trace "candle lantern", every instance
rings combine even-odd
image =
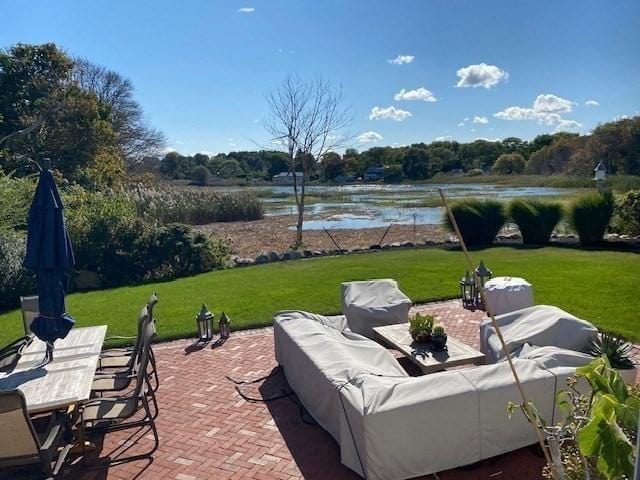
[[[467,269],[464,277],[459,281],[461,292],[462,302],[464,308],[474,308],[476,299],[476,287],[475,282],[473,278]]]
[[[476,289],[476,306],[480,309],[485,309],[482,301],[482,291],[484,288],[487,281],[492,278],[492,272],[488,268],[487,269],[482,259],[479,265],[474,272],[478,282]]]
[[[203,302],[200,312],[196,315],[196,319],[198,335],[200,340],[205,341],[211,340],[213,333],[213,324],[214,314],[207,310],[207,305]]]
[[[226,313],[222,312],[219,322],[219,331],[221,340],[225,340],[229,338],[231,333],[230,328],[230,320]]]

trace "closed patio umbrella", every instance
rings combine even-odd
[[[39,314],[31,325],[32,332],[48,345],[45,361],[50,361],[53,357],[53,343],[58,339],[65,338],[75,323],[74,319],[65,312],[65,296],[68,286],[70,273],[75,264],[72,247],[65,223],[63,212],[63,205],[51,171],[46,168],[41,171],[37,188],[29,213],[26,255],[23,266],[36,272],[39,301]]]

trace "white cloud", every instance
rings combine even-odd
[[[472,121],[473,123],[482,124],[487,124],[488,122],[488,121],[487,117],[481,116],[475,116],[473,120]]]
[[[369,120],[374,120],[389,119],[400,122],[407,118],[412,116],[411,112],[405,110],[399,109],[393,106],[386,107],[386,108],[376,106],[371,109],[369,116]]]
[[[465,123],[464,122],[460,122],[458,125],[458,127],[464,127],[465,125]]]
[[[238,13],[253,13],[255,10],[255,8],[253,7],[242,7],[237,10]]]
[[[494,65],[488,65],[484,63],[480,63],[461,68],[456,73],[459,78],[459,80],[456,86],[459,87],[482,87],[489,89],[495,86],[502,81],[506,81],[510,75],[505,71]]]
[[[408,90],[402,89],[393,96],[396,101],[415,101],[436,102],[436,98],[434,96],[432,92],[423,87],[412,90]]]
[[[161,152],[166,155],[168,153],[173,152],[177,152],[177,149],[172,146],[167,146],[169,147],[164,148]]]
[[[357,140],[361,143],[373,143],[383,139],[382,135],[374,131],[368,131],[361,134],[357,137]]]
[[[501,141],[501,138],[490,138],[482,137],[478,137],[473,140],[477,141],[478,140],[490,142],[497,142]]]
[[[596,107],[600,105],[598,101],[594,100],[589,100],[585,102],[585,106],[591,106]]]
[[[552,94],[541,94],[536,97],[533,106],[534,111],[538,113],[564,113],[571,112],[575,102],[557,96]]]
[[[453,137],[448,135],[446,136],[442,136],[436,137],[435,136],[434,141],[439,142],[449,141],[453,140]]]
[[[571,112],[575,102],[563,98],[552,94],[541,94],[536,97],[531,107],[512,106],[494,114],[494,117],[504,120],[513,121],[531,120],[540,124],[551,125],[556,125],[556,129],[574,129],[582,126],[579,122],[562,118],[562,114]]]
[[[411,55],[398,55],[396,58],[387,60],[388,63],[396,65],[408,64],[413,62],[415,60],[415,56]]]

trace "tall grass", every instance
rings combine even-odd
[[[253,195],[243,192],[235,192],[221,193],[205,190],[182,190],[163,188],[154,189],[138,187],[126,194],[136,206],[140,214],[163,223],[172,223],[177,222],[198,225],[216,222],[245,221],[256,220],[263,218],[264,212],[262,202]]]
[[[602,242],[603,238],[612,216],[614,210],[615,202],[613,195],[610,191],[606,191],[602,194],[597,192],[592,192],[584,194],[576,198],[571,204],[569,212],[569,219],[572,226],[577,232],[582,245],[593,245]]]
[[[514,199],[509,205],[508,214],[518,226],[523,238],[523,243],[528,244],[547,244],[554,229],[563,216],[563,207],[560,202],[544,201],[533,199]]]
[[[468,246],[479,246],[491,244],[499,231],[503,226],[506,220],[505,210],[502,202],[493,200],[465,199],[453,203],[451,207],[452,213],[460,230],[461,235]],[[445,226],[451,233],[454,230],[449,218],[445,212],[444,221]]]

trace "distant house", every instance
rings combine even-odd
[[[294,185],[294,175],[290,172],[282,172],[272,177],[272,183],[279,185]],[[299,184],[302,182],[304,176],[303,172],[295,172],[296,183]]]
[[[365,173],[364,178],[365,181],[376,181],[383,180],[384,176],[384,167],[369,167]]]

